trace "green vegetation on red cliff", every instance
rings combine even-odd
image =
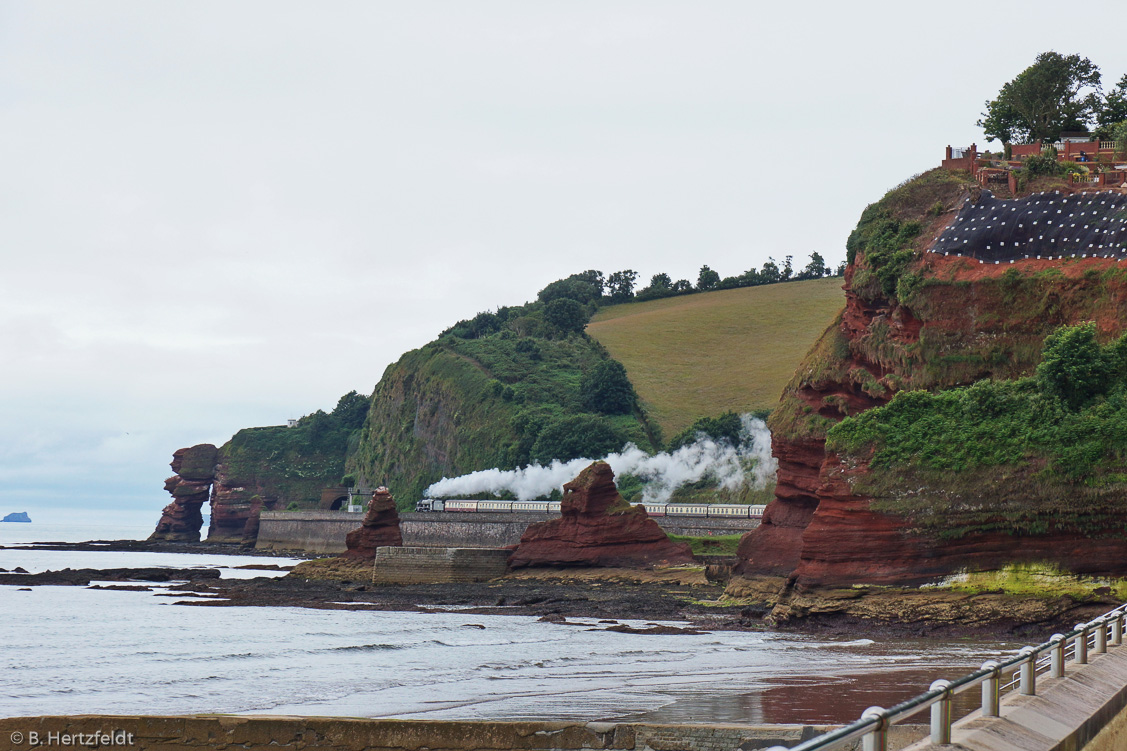
[[[356,450],[348,459],[348,469],[372,484],[387,484],[405,508],[419,499],[427,486],[443,477],[489,468],[511,469],[536,461],[604,455],[630,441],[649,451],[661,443],[642,412],[634,409],[622,414],[595,413],[583,391],[584,378],[609,360],[601,346],[581,333],[553,338],[520,336],[507,325],[496,332],[472,340],[449,336],[406,354],[386,370],[373,395],[371,409]]]
[[[1021,535],[1066,532],[1095,536],[1122,533],[1127,506],[1127,334],[1103,347],[1097,341],[1094,323],[1060,329],[1046,340],[1044,355],[1035,376],[1014,380],[982,380],[970,386],[937,392],[914,391],[898,394],[889,404],[842,421],[829,431],[827,449],[839,454],[845,462],[867,461],[870,471],[853,482],[854,491],[874,498],[873,509],[907,517],[915,529],[948,539],[976,532],[1002,532]]]
[[[301,418],[294,427],[276,426],[242,429],[219,449],[220,483],[227,488],[244,488],[247,496],[259,495],[271,506],[284,509],[292,503],[304,508],[316,508],[322,488],[339,484],[344,470],[344,459],[351,443],[354,447],[367,411],[368,398],[353,391],[340,398],[336,407],[331,413],[319,411]]]
[[[1071,196],[1068,189],[1002,204],[966,176],[937,170],[906,181],[866,210],[850,240],[845,309],[805,358],[768,421],[778,466],[776,500],[766,510],[763,524],[740,543],[740,580],[731,589],[778,602],[782,618],[800,594],[857,584],[912,586],[941,580],[955,572],[997,570],[1009,565],[1044,564],[1075,574],[1115,576],[1127,575],[1127,468],[1122,447],[1127,439],[1127,401],[1121,384],[1111,377],[1114,343],[1127,329],[1127,269],[1118,258],[1122,200],[1111,194]],[[943,240],[944,252],[930,252],[948,227],[963,221],[959,245]],[[1044,363],[1073,361],[1069,377],[1052,379],[1040,366]],[[1077,356],[1057,358],[1059,341],[1067,341]],[[1083,324],[1047,342],[1058,328]],[[1068,332],[1085,331],[1086,344]],[[995,217],[972,226],[973,217]],[[1029,222],[1046,219],[1034,232]]]

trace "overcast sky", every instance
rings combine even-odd
[[[241,427],[275,424],[332,405],[351,388],[369,394],[386,366],[462,317],[531,299],[547,282],[587,268],[694,279],[703,262],[727,276],[791,254],[801,266],[814,249],[836,265],[862,208],[904,178],[937,165],[947,144],[985,143],[975,123],[987,99],[1043,51],[1078,52],[1099,65],[1109,86],[1127,71],[1127,50],[1110,34],[1087,34],[1054,20],[1064,6],[1054,2],[951,2],[919,10],[914,2],[594,2],[194,2],[0,2],[0,348],[0,513],[61,507],[151,509],[153,523],[168,498],[161,487],[173,449],[201,442],[222,443]],[[1103,27],[1127,20],[1122,3],[1090,3]]]

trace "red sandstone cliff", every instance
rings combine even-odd
[[[686,544],[673,542],[641,505],[631,506],[618,494],[611,465],[598,461],[584,469],[578,477],[565,485],[561,506],[561,518],[532,524],[528,527],[510,559],[511,567],[572,565],[579,566],[630,567],[650,567],[657,563],[672,564],[692,562],[692,553]]]
[[[360,527],[348,533],[346,537],[347,552],[341,557],[364,559],[375,559],[376,548],[383,546],[402,546],[403,542],[400,527],[400,520],[393,497],[386,487],[379,487],[374,492],[368,506],[367,512]]]
[[[986,570],[1017,562],[1050,562],[1077,573],[1127,573],[1127,542],[1119,536],[970,534],[944,541],[915,529],[902,518],[872,510],[869,498],[854,492],[854,482],[869,472],[866,460],[854,458],[849,465],[825,450],[826,430],[844,417],[887,403],[899,389],[943,389],[990,377],[1013,378],[1029,374],[1039,361],[1042,340],[1058,326],[1093,320],[1108,337],[1127,330],[1127,276],[1115,258],[1038,259],[1035,249],[1009,263],[981,263],[974,258],[925,252],[947,225],[979,197],[977,191],[950,184],[925,200],[904,201],[887,209],[924,223],[907,271],[917,282],[891,296],[877,284],[862,252],[846,272],[846,307],[800,366],[769,421],[778,468],[776,499],[767,507],[762,526],[743,537],[738,554],[741,560],[729,593],[775,601],[782,594],[861,584],[916,585],[968,568]],[[935,200],[947,209],[936,217],[922,211]],[[1012,486],[989,492],[1021,492]]]

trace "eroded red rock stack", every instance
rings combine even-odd
[[[347,550],[343,557],[375,559],[377,546],[399,546],[403,544],[400,528],[400,521],[393,497],[386,487],[379,487],[373,494],[361,527],[349,533],[346,537]]]
[[[614,472],[608,464],[598,461],[583,470],[577,478],[565,485],[560,518],[530,525],[510,559],[511,567],[571,565],[614,567],[650,567],[658,563],[669,564],[692,562],[692,553],[687,545],[673,542],[642,506],[632,506],[620,496],[614,483]]]
[[[175,452],[170,466],[176,474],[165,481],[165,489],[173,496],[173,501],[163,509],[162,516],[150,540],[184,541],[199,542],[202,523],[201,505],[208,502],[216,470],[217,448],[210,444],[200,444],[189,448],[181,448]]]

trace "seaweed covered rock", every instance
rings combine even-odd
[[[375,559],[376,548],[386,546],[401,546],[403,542],[400,527],[400,521],[393,496],[386,487],[381,486],[374,491],[365,516],[360,527],[346,535],[347,552],[343,556],[348,558]]]
[[[212,484],[215,478],[218,450],[213,444],[200,444],[189,448],[182,448],[174,452],[170,466],[176,474],[165,481],[165,490],[171,494],[174,500],[163,509],[161,518],[154,532],[149,539],[183,542],[199,542],[202,523],[202,504],[209,502]]]
[[[692,553],[687,545],[673,542],[641,505],[632,506],[620,496],[615,485],[613,469],[605,462],[597,461],[583,470],[578,477],[565,485],[561,506],[561,518],[532,524],[527,529],[510,559],[511,567],[542,566],[578,566],[649,567],[659,563],[668,564],[692,562]]]

